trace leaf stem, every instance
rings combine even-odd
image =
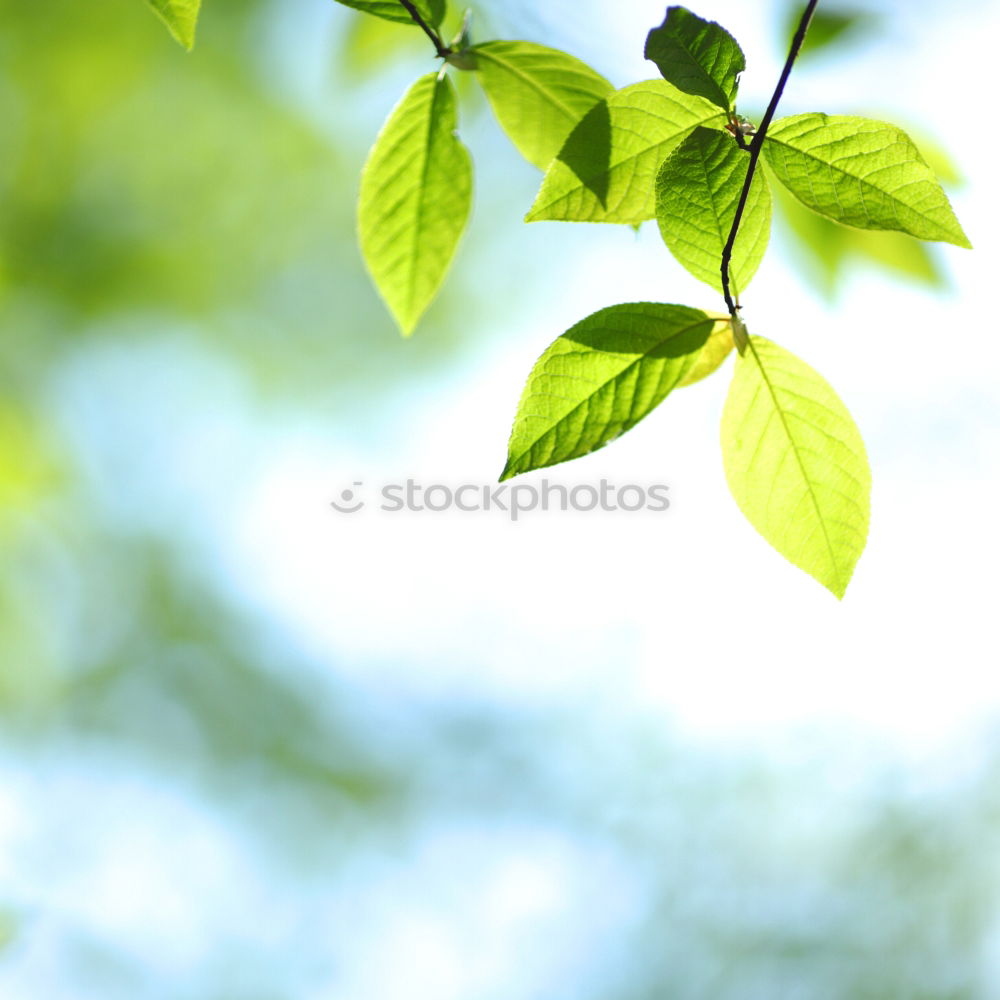
[[[445,58],[452,54],[452,50],[445,45],[440,35],[432,28],[428,25],[414,5],[410,0],[398,0],[407,11],[413,20],[427,35],[434,45],[438,57]]]
[[[819,0],[809,0],[803,12],[800,22],[793,38],[788,56],[763,118],[747,148],[750,156],[747,172],[730,232],[722,254],[721,263],[722,290],[730,316],[735,318],[740,307],[734,300],[730,290],[729,269],[735,242],[767,130],[773,117],[806,34],[813,13]]]

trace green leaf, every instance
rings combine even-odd
[[[665,244],[677,260],[693,275],[721,292],[721,257],[730,232],[750,161],[749,153],[739,148],[727,133],[698,127],[664,161],[656,179],[656,208],[658,224]],[[737,296],[746,288],[764,256],[770,232],[771,200],[767,182],[760,172],[755,172],[734,246],[730,269],[730,285]]]
[[[796,245],[793,251],[806,270],[804,277],[811,288],[820,290],[831,300],[843,285],[850,263],[862,260],[932,288],[945,287],[946,280],[932,246],[902,233],[889,231],[861,230],[841,225],[808,209],[779,184],[774,186],[775,205]]]
[[[536,200],[525,220],[530,222],[543,219],[635,224],[655,217],[655,177],[661,162],[697,125],[713,125],[724,130],[727,119],[706,99],[683,94],[661,79],[630,85],[598,102],[574,128],[546,174]]]
[[[922,239],[946,241],[967,248],[972,248],[953,212],[944,191],[909,137],[895,126],[865,118],[808,113],[780,119],[769,127],[764,143],[764,154],[779,180],[806,206],[843,224],[860,228],[901,231]]]
[[[729,315],[706,313],[714,322],[710,334],[684,378],[677,384],[678,388],[690,386],[702,380],[716,371],[724,362],[734,347],[734,345]]]
[[[362,252],[372,277],[404,335],[409,335],[440,287],[470,213],[472,169],[468,152],[455,136],[456,114],[454,91],[448,78],[431,72],[418,80],[394,109],[378,137],[362,173],[359,200],[359,235]]]
[[[194,45],[196,28],[200,8],[201,0],[146,0],[149,4],[166,25],[173,36],[180,44],[190,51]]]
[[[736,369],[723,412],[721,434],[724,465],[731,492],[747,519],[784,556],[841,598],[866,543],[869,521],[871,476],[862,439],[848,411],[825,379],[798,358],[763,337],[751,336],[747,351],[736,360]]]
[[[629,429],[655,408],[686,375],[696,361],[716,322],[704,312],[683,306],[648,303],[616,305],[594,313],[557,338],[536,362],[522,395],[509,442],[507,462],[500,481],[521,473],[589,454]]]
[[[398,0],[338,0],[342,5],[392,21],[416,24],[407,10]],[[446,0],[413,0],[413,5],[428,24],[435,28],[439,27],[444,17],[447,7]]]
[[[475,46],[470,51],[475,63],[479,78],[500,124],[525,159],[544,170],[558,152],[572,129],[599,100],[613,91],[612,85],[583,62],[561,51],[522,41],[494,41]]]
[[[685,93],[703,97],[727,112],[733,108],[738,87],[738,76],[745,68],[745,58],[736,40],[717,23],[704,20],[682,6],[668,7],[663,25],[648,32],[644,56],[655,63],[666,80]]]

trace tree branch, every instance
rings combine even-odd
[[[437,32],[427,24],[419,12],[410,0],[398,0],[407,11],[413,20],[427,35],[434,45],[437,55],[441,58],[446,58],[452,54],[452,50],[444,44],[443,40]]]
[[[729,270],[733,249],[767,130],[771,122],[806,34],[813,13],[819,0],[809,0],[792,41],[790,51],[764,116],[749,145],[750,161],[731,229],[722,254],[721,265],[722,290],[730,316],[736,319],[739,306],[735,303],[731,294],[729,280]]]

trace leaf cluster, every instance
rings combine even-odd
[[[807,2],[781,79],[759,129],[737,110],[740,77],[747,67],[744,52],[728,31],[680,6],[668,6],[663,23],[649,31],[643,52],[661,76],[619,89],[568,53],[526,41],[471,41],[468,21],[449,46],[438,33],[446,14],[445,0],[339,0],[351,8],[424,30],[442,65],[413,83],[382,126],[362,173],[358,215],[359,244],[373,280],[403,334],[409,336],[441,287],[469,219],[473,185],[473,161],[458,135],[457,99],[448,71],[470,72],[481,85],[500,125],[524,158],[545,172],[527,219],[638,225],[655,217],[665,246],[680,265],[726,298],[727,315],[679,304],[643,302],[613,305],[588,316],[556,339],[533,366],[517,409],[502,479],[587,455],[631,428],[672,393],[719,370],[735,345],[735,371],[722,417],[722,451],[729,487],[746,517],[778,551],[841,598],[863,550],[868,532],[871,478],[862,438],[842,401],[819,374],[787,350],[747,330],[740,300],[764,259],[771,231],[773,187],[808,216],[851,230],[885,231],[965,247],[971,246],[930,166],[904,130],[878,120],[816,112],[772,119],[817,2]],[[200,0],[149,0],[180,41],[190,47]],[[835,37],[846,29],[822,21]]]
[[[567,331],[538,359],[523,393],[511,436],[504,478],[586,454],[605,445],[660,404],[711,347],[710,361],[701,361],[702,376],[718,368],[735,342],[739,350],[721,425],[722,452],[729,487],[745,516],[780,553],[842,598],[865,545],[869,523],[871,476],[862,439],[846,407],[826,381],[802,360],[763,337],[749,335],[738,302],[765,257],[772,217],[771,180],[753,167],[761,156],[771,177],[805,208],[842,226],[899,232],[921,239],[970,245],[933,173],[908,135],[893,125],[856,117],[810,113],[778,119],[759,133],[737,110],[739,79],[747,64],[738,43],[724,28],[675,5],[647,37],[645,52],[664,79],[632,85],[606,98],[579,122],[548,171],[528,219],[639,223],[655,216],[666,248],[695,277],[721,292],[730,286],[736,295],[726,322],[685,305],[633,303],[603,309]],[[721,352],[710,334],[721,326],[727,342]]]

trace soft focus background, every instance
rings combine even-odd
[[[562,330],[598,307],[638,299],[720,307],[663,249],[655,230],[521,222],[540,180],[507,143],[470,80],[462,78],[461,132],[476,161],[476,211],[449,282],[411,341],[398,338],[358,259],[353,218],[360,167],[382,120],[412,79],[435,65],[425,37],[322,0],[206,0],[196,51],[185,55],[140,0],[0,0],[0,995],[11,1000],[833,1000],[960,1000],[1000,996],[1000,668],[996,632],[1000,423],[998,404],[995,48],[1000,12],[981,0],[821,3],[846,29],[797,65],[781,110],[870,114],[909,127],[945,180],[975,252],[829,228],[801,211],[786,216],[744,305],[750,328],[789,347],[826,375],[851,409],[868,443],[875,481],[872,539],[842,604],[775,554],[744,521],[725,490],[717,431],[728,372],[679,394],[613,447],[547,473],[555,482],[670,484],[668,513],[407,514],[337,514],[329,504],[354,483],[373,500],[384,482],[492,483],[501,469],[515,404],[533,359]],[[525,38],[573,51],[620,86],[656,75],[640,56],[646,31],[664,18],[662,2],[476,2],[475,37]],[[695,11],[724,23],[747,51],[741,110],[765,105],[786,52],[791,3],[707,0]]]

